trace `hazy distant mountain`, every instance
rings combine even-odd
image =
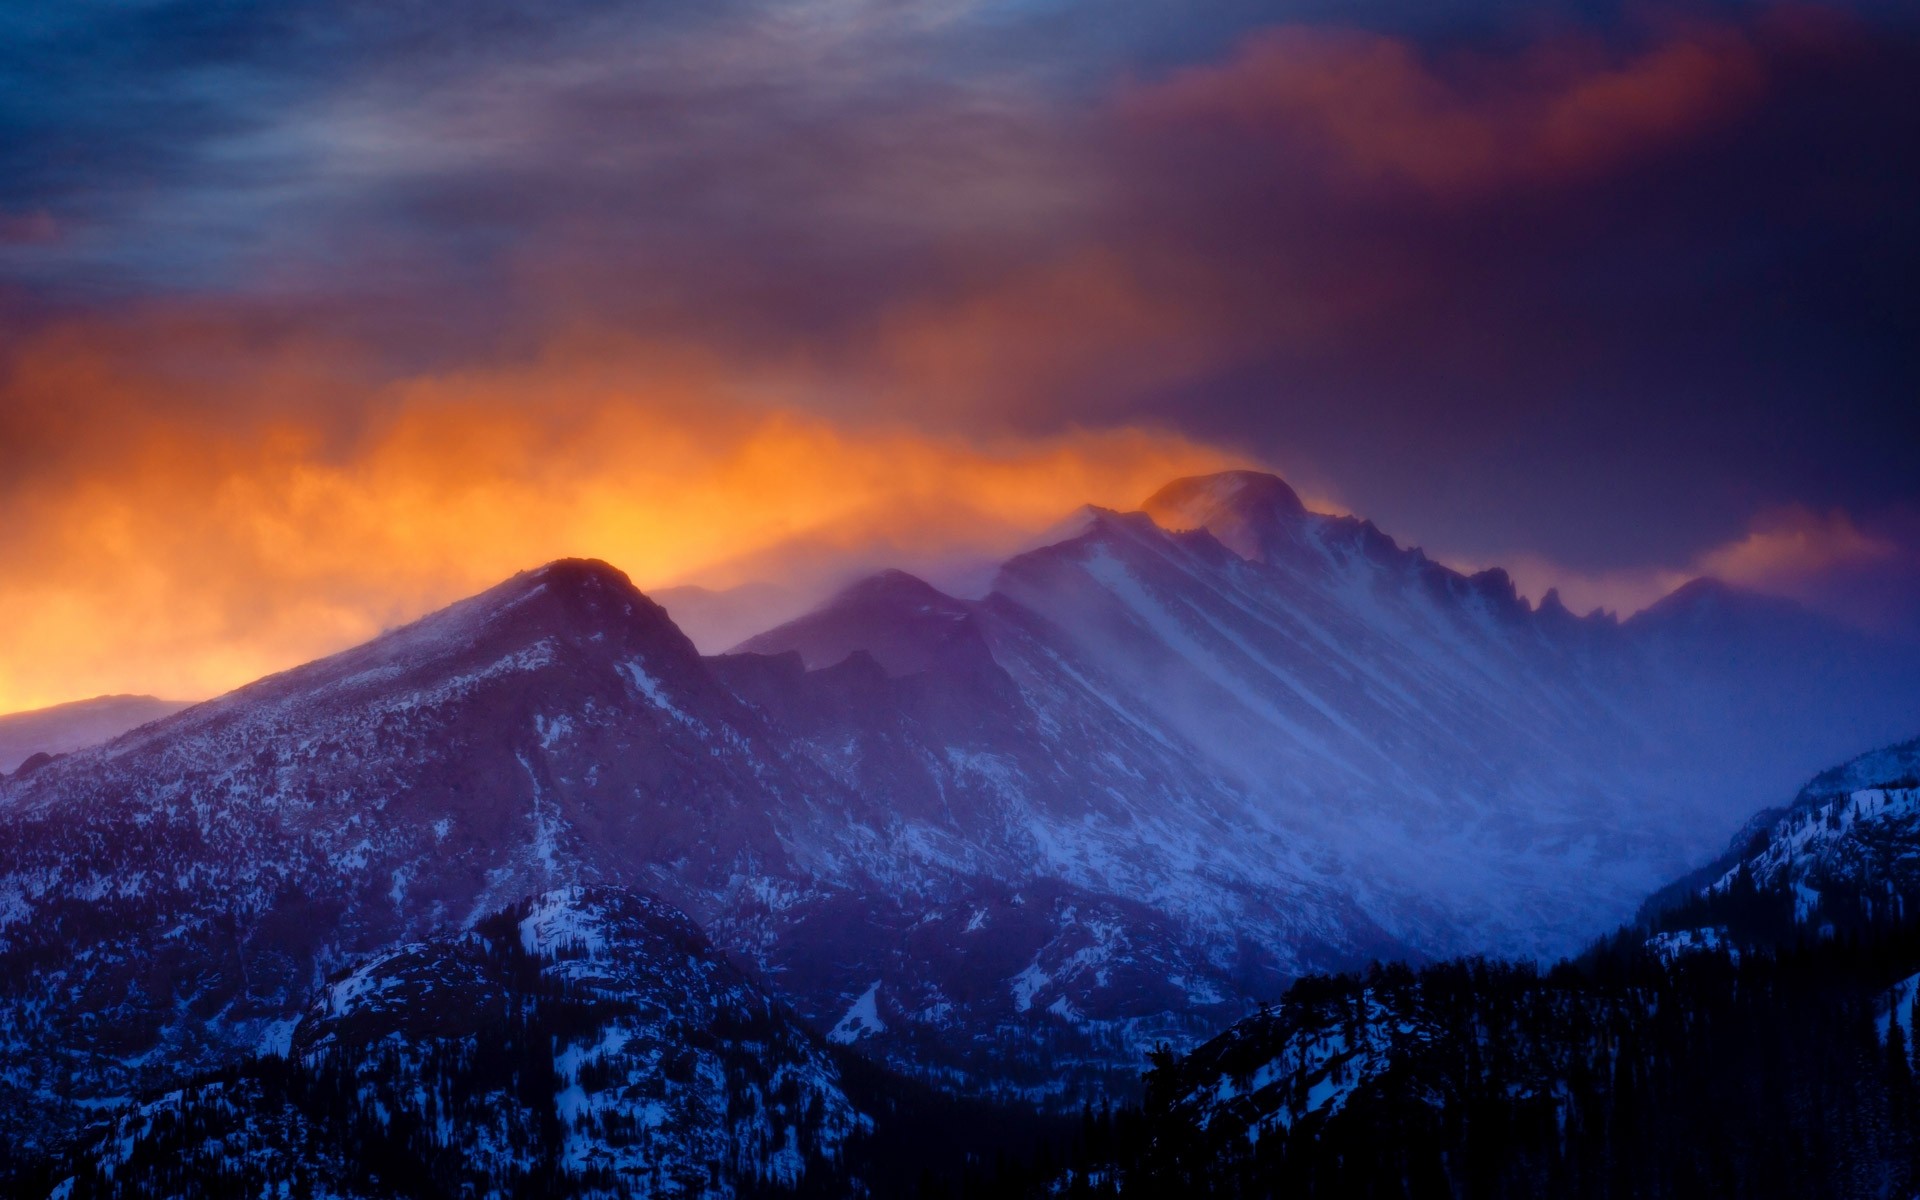
[[[896,572],[854,586],[819,611],[745,643],[752,652],[796,651],[811,669],[829,666],[862,649],[892,676],[928,673],[928,664],[971,645],[1009,676],[1023,705],[1056,725],[1144,740],[1182,789],[1219,797],[1216,816],[1234,835],[1201,842],[1211,871],[1257,891],[1284,877],[1330,884],[1354,910],[1335,924],[1419,954],[1486,948],[1563,952],[1629,911],[1648,890],[1707,853],[1744,814],[1824,761],[1901,732],[1920,706],[1920,659],[1790,604],[1703,580],[1622,626],[1607,617],[1575,618],[1553,599],[1532,610],[1499,570],[1466,577],[1398,546],[1368,522],[1309,513],[1280,479],[1240,471],[1171,484],[1146,503],[1149,516],[1089,510],[1068,539],[1008,561],[985,602],[960,602]],[[1080,849],[1100,888],[1134,895],[1110,873],[1129,853]],[[1116,786],[1130,798],[1152,791],[1133,780]],[[1009,795],[1029,784],[1009,770]]]
[[[814,592],[761,581],[719,590],[689,585],[652,590],[650,597],[667,611],[677,627],[704,653],[718,653],[769,627],[791,619],[817,604],[829,591]]]
[[[1627,624],[1526,605],[1499,571],[1466,578],[1396,545],[1368,522],[1310,514],[1272,477],[1236,474],[1171,485],[1140,515],[1087,510],[1054,543],[1007,561],[984,600],[959,600],[899,572],[877,575],[735,654],[703,659],[665,612],[604,563],[556,562],[343,654],[275,676],[0,786],[0,1117],[19,1146],[77,1129],[91,1106],[275,1045],[328,974],[570,883],[641,888],[682,909],[824,1035],[947,1088],[1072,1105],[1083,1087],[1128,1087],[1146,1046],[1214,1033],[1302,972],[1395,957],[1567,949],[1627,914],[1653,884],[1706,853],[1753,803],[1749,794],[1887,736],[1920,708],[1920,663],[1790,606],[1710,587]]]
[[[131,729],[181,710],[187,704],[162,700],[149,696],[113,695],[0,716],[0,774],[11,772],[35,753],[64,754],[103,743]]]

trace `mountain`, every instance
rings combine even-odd
[[[1861,756],[1814,778],[1790,807],[1761,815],[1743,846],[1648,909],[1650,916],[1553,969],[1475,959],[1301,980],[1279,1000],[1183,1057],[1162,1050],[1147,1083],[1145,1106],[1084,1143],[1068,1176],[1053,1187],[1089,1195],[1838,1196],[1911,1195],[1920,1183],[1920,1099],[1912,1060],[1920,983],[1920,909],[1908,908],[1920,849],[1917,741]]]
[[[866,652],[891,676],[908,676],[928,670],[944,647],[972,639],[971,607],[904,571],[889,570],[859,581],[837,593],[827,606],[738,644],[736,653],[764,654],[797,653],[809,671],[834,666],[856,652]]]
[[[1643,919],[1669,937],[1709,938],[1735,945],[1766,945],[1811,929],[1829,936],[1840,930],[1854,935],[1920,915],[1920,738],[1916,738],[1861,755],[1814,777],[1788,806],[1760,812],[1736,837],[1723,855],[1656,895],[1643,910]]]
[[[137,727],[179,711],[187,704],[162,700],[149,696],[113,695],[0,716],[0,776],[18,769],[25,761],[39,754],[58,755],[98,745]]]
[[[320,979],[341,965],[478,917],[518,898],[563,884],[608,878],[643,887],[650,878],[702,896],[725,891],[742,861],[783,862],[789,853],[771,823],[784,802],[801,811],[803,778],[783,770],[754,715],[717,684],[665,614],[604,565],[565,561],[526,575],[359,648],[252,685],[0,785],[0,1043],[8,1048],[0,1085],[15,1098],[0,1109],[18,1139],[74,1124],[86,1099],[126,1094],[181,1073],[213,1068],[271,1043]]]
[[[570,885],[639,889],[686,913],[729,956],[831,1042],[948,1091],[1058,1107],[1131,1090],[1148,1047],[1209,1037],[1308,972],[1471,951],[1561,952],[1625,916],[1655,883],[1711,851],[1751,781],[1794,778],[1875,736],[1920,697],[1920,668],[1864,638],[1738,592],[1625,625],[1522,602],[1504,575],[1453,573],[1360,520],[1309,513],[1277,479],[1245,474],[1174,484],[1136,514],[1087,509],[1052,543],[1008,559],[985,598],[963,601],[899,572],[871,578],[733,654],[703,658],[662,609],[602,562],[558,561],[345,653],[261,681],[0,785],[0,1141],[44,1157],[108,1106],[272,1050],[334,972],[477,923],[505,906]]]
[[[828,588],[817,591],[761,581],[722,589],[685,585],[652,590],[649,596],[666,609],[676,626],[703,652],[716,652],[735,645],[770,626],[795,617],[816,606],[832,589]]]
[[[15,1152],[34,1155],[61,1144],[99,1108],[275,1047],[322,979],[370,955],[472,923],[515,898],[577,881],[646,887],[686,910],[821,1028],[955,1087],[1053,1095],[1091,1079],[1131,1075],[1128,1035],[1187,1036],[1234,1013],[1226,973],[1190,935],[1142,901],[1095,893],[1030,869],[1042,836],[1063,847],[1087,809],[1065,764],[1050,767],[1063,815],[1013,808],[965,747],[1016,724],[992,664],[962,655],[951,669],[981,692],[959,696],[859,668],[807,673],[795,659],[702,660],[659,610],[604,564],[564,561],[525,575],[365,646],[266,680],[0,786],[0,1118]],[[857,724],[876,749],[872,760],[822,759],[793,730]],[[1112,998],[1092,1033],[1046,1009],[1072,985]],[[938,737],[955,743],[951,759],[881,751]],[[1210,977],[1218,991],[1194,1012],[1189,994]]]
[[[565,1195],[582,1199],[646,1194],[714,1198],[793,1192],[814,1175],[837,1175],[848,1143],[871,1132],[873,1121],[854,1108],[826,1045],[727,963],[685,917],[650,898],[622,890],[573,886],[520,902],[458,931],[394,948],[325,981],[276,1054],[122,1110],[66,1164],[55,1193],[70,1198],[172,1195]]]
[[[1129,819],[1173,824],[1155,842],[1191,846],[1221,884],[1201,921],[1217,919],[1221,896],[1287,890],[1295,926],[1273,953],[1286,970],[1339,955],[1439,955],[1481,948],[1561,954],[1626,916],[1650,889],[1708,853],[1730,824],[1817,764],[1894,733],[1920,702],[1920,661],[1787,603],[1704,582],[1624,625],[1603,617],[1575,618],[1555,602],[1532,609],[1499,570],[1466,577],[1398,545],[1367,521],[1310,513],[1282,480],[1248,471],[1170,483],[1133,515],[1089,509],[1064,540],[1008,560],[984,601],[958,601],[896,571],[852,586],[821,610],[743,643],[753,654],[791,652],[816,671],[865,651],[887,675],[943,688],[941,662],[970,652],[1007,674],[1022,727],[1086,739],[1017,763],[999,754],[1010,792],[1034,795],[1034,775],[1068,754],[1081,772],[1104,761],[1096,743],[1127,744],[1122,760],[1156,764],[1152,779],[1089,780],[1081,793],[1127,797]],[[1125,895],[1181,889],[1134,848],[1087,848],[1078,867],[1090,888]]]

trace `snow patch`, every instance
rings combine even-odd
[[[1031,1009],[1035,995],[1052,981],[1052,977],[1035,961],[1012,978],[1009,983],[1016,1011],[1025,1012]]]
[[[630,680],[637,691],[653,705],[684,725],[697,726],[698,722],[675,704],[660,681],[648,672],[640,659],[634,659],[620,664],[619,670]]]
[[[594,958],[604,952],[607,942],[604,928],[598,914],[580,908],[584,889],[573,887],[547,893],[536,900],[531,913],[520,922],[519,929],[523,949],[530,955],[545,957],[568,951],[577,951]]]
[[[877,995],[882,982],[876,980],[849,1008],[840,1020],[828,1034],[828,1040],[836,1044],[849,1045],[867,1036],[884,1032],[887,1027],[877,1012]]]
[[[285,1058],[290,1055],[293,1036],[299,1024],[298,1017],[289,1017],[272,1021],[265,1026],[254,1051],[261,1056]]]

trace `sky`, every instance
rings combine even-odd
[[[368,0],[27,0],[0,8],[0,711],[125,690],[194,699],[343,646],[554,556],[603,556],[647,586],[736,584],[806,563],[992,556],[1087,502],[1129,509],[1169,477],[1234,465],[1277,470],[1318,507],[1354,513],[1460,567],[1507,566],[1527,593],[1630,612],[1699,573],[1775,592],[1895,636],[1920,636],[1920,303],[1920,15],[1900,4],[1020,2],[856,0],[418,4]]]

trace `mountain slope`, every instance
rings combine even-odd
[[[1170,875],[1198,863],[1234,882],[1197,901],[1201,921],[1232,911],[1231,895],[1278,887],[1294,895],[1285,946],[1320,945],[1288,966],[1341,954],[1441,954],[1481,947],[1559,953],[1626,915],[1648,890],[1698,858],[1763,796],[1838,753],[1897,730],[1888,715],[1920,702],[1920,662],[1784,604],[1705,584],[1624,627],[1605,617],[1574,618],[1555,602],[1531,609],[1498,570],[1467,577],[1400,547],[1366,521],[1309,513],[1280,479],[1235,472],[1169,484],[1136,515],[1089,510],[1067,539],[1009,560],[986,600],[962,602],[896,573],[858,584],[818,611],[751,640],[742,648],[825,668],[863,650],[890,676],[916,675],[930,692],[946,687],[933,659],[977,644],[1011,683],[1045,749],[1007,772],[1009,790],[1031,798],[1047,760],[1073,764],[1087,808],[1158,828],[1141,850],[1107,852],[1092,836],[1077,883],[1130,895],[1181,890]],[[1139,776],[1098,778],[1104,742]],[[1191,847],[1186,867],[1166,852]]]
[[[5,1085],[36,1100],[8,1106],[8,1118],[35,1123],[71,1121],[67,1100],[120,1093],[161,1075],[214,1066],[263,1043],[333,966],[449,925],[458,926],[511,899],[568,880],[677,881],[681,892],[723,890],[742,859],[780,863],[789,851],[772,829],[769,800],[797,781],[755,747],[768,743],[750,713],[714,682],[684,638],[617,573],[597,564],[560,562],[352,651],[264,681],[140,730],[104,748],[58,760],[0,789],[0,1029],[8,1048]]]
[[[1869,729],[1920,687],[1897,657],[1811,679],[1800,668],[1847,639],[1820,628],[1819,653],[1784,653],[1769,724],[1659,720],[1673,686],[1700,715],[1735,710],[1726,689],[1760,687],[1772,651],[1741,655],[1735,676],[1707,652],[1753,634],[1813,639],[1797,613],[1750,623],[1744,597],[1642,627],[1525,606],[1498,572],[1462,577],[1357,520],[1309,514],[1270,476],[1184,483],[1152,504],[1173,531],[1144,515],[1089,510],[1056,543],[1009,560],[986,598],[963,602],[898,573],[875,578],[732,655],[703,659],[661,610],[604,563],[556,562],[344,654],[287,672],[0,785],[0,1121],[15,1145],[53,1144],[84,1122],[89,1106],[223,1066],[276,1041],[331,971],[476,920],[518,897],[573,883],[642,888],[683,910],[819,1032],[946,1089],[1059,1105],[1130,1086],[1146,1047],[1208,1036],[1307,971],[1472,949],[1562,950],[1629,911],[1667,861],[1681,866],[1730,802],[1686,762],[1736,761],[1755,778],[1793,767],[1850,722]]]
[[[1812,930],[1827,935],[1901,924],[1920,912],[1920,738],[1861,755],[1814,777],[1787,807],[1760,812],[1735,838],[1723,856],[1654,896],[1642,917],[1666,934],[1691,933],[1749,946],[1771,944]]]
[[[292,1032],[288,1053],[121,1110],[75,1159],[64,1196],[273,1195],[285,1189],[370,1198],[397,1194],[729,1197],[794,1190],[812,1173],[834,1174],[848,1142],[871,1129],[871,1121],[855,1110],[823,1045],[718,955],[690,921],[653,900],[620,890],[571,887],[522,902],[476,922],[472,930],[398,947],[328,981]]]
[[[1920,1178],[1920,1101],[1911,1049],[1920,985],[1920,925],[1908,907],[1919,849],[1912,770],[1920,744],[1908,741],[1820,774],[1790,808],[1763,815],[1750,842],[1682,889],[1690,899],[1652,909],[1657,925],[1628,927],[1545,975],[1532,965],[1469,960],[1302,980],[1280,1000],[1185,1056],[1159,1054],[1143,1108],[1086,1149],[1071,1181],[1090,1195],[1835,1196],[1909,1195]]]

